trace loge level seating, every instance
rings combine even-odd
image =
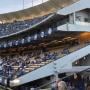
[[[69,54],[74,51],[79,50],[79,49],[84,47],[90,43],[82,43],[73,45],[72,47],[68,45],[63,46],[63,48],[57,47],[59,48],[52,48],[50,51],[46,52],[42,52],[42,50],[38,50],[31,52],[29,52],[25,54],[19,55],[21,54],[10,56],[11,55],[3,57],[1,55],[0,59],[0,63],[1,61],[0,65],[2,68],[2,75],[3,75],[7,77],[8,75],[10,79],[13,79],[21,76],[36,69],[41,67],[55,60],[57,60],[57,59]]]

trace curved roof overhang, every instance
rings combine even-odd
[[[0,21],[6,22],[16,20],[17,20],[32,19],[36,17],[38,17],[51,13],[55,12],[59,9],[63,8],[69,5],[78,1],[80,0],[50,0],[46,2],[33,7],[26,9],[14,12],[4,14],[0,14]]]
[[[57,14],[64,15],[68,15],[74,12],[79,12],[77,11],[84,10],[90,8],[90,0],[79,0],[78,2],[70,5],[69,6],[57,11]]]

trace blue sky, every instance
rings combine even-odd
[[[23,0],[0,0],[0,14],[10,12],[19,10],[23,9]],[[28,8],[32,6],[32,2],[31,4],[32,0],[24,0],[24,8]],[[34,6],[41,3],[42,1],[42,0],[33,0],[33,4]],[[43,0],[43,3],[44,2],[48,0]]]

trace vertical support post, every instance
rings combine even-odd
[[[23,0],[22,4],[23,2],[23,8],[21,9],[24,9],[24,0]]]
[[[57,70],[56,63],[54,60],[53,63],[54,74],[51,79],[53,79],[51,80],[55,82],[52,84],[52,88],[54,88],[54,90],[57,90],[57,84],[58,78],[58,74]]]
[[[32,0],[32,8],[34,5],[34,1]]]
[[[43,2],[43,0],[42,0],[42,4]]]
[[[76,19],[76,12],[74,12],[73,15],[73,22],[75,25]]]

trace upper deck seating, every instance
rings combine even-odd
[[[19,31],[21,31],[25,29],[28,29],[32,26],[39,23],[40,22],[46,18],[52,14],[50,14],[48,15],[37,18],[30,20],[32,19],[28,20],[30,19],[21,21],[15,21],[11,23],[0,24],[0,36],[10,35],[11,34],[15,33]]]

